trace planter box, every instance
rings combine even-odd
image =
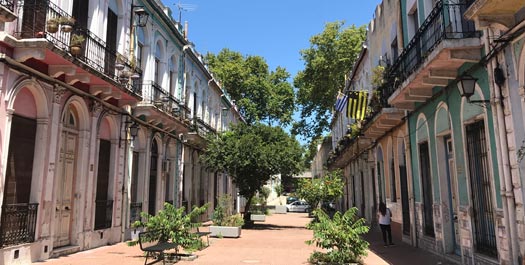
[[[277,205],[276,204],[274,213],[279,214],[286,214],[287,212],[287,210],[286,205]]]
[[[227,237],[236,238],[240,237],[241,233],[241,227],[237,227],[217,226],[211,226],[210,225],[209,230],[211,232],[210,236],[217,237]]]
[[[266,215],[262,214],[251,214],[250,217],[252,221],[259,221],[264,222],[265,220]]]

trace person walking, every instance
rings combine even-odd
[[[381,202],[380,201],[379,210],[379,221],[385,248],[389,245],[395,245],[392,241],[391,228],[391,220],[392,214],[389,208],[386,207],[385,203]],[[388,243],[387,240],[387,235],[388,237]]]

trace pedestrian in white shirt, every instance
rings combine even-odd
[[[389,245],[394,245],[392,241],[391,228],[391,220],[392,214],[389,208],[386,207],[385,203],[381,202],[380,201],[379,208],[379,221],[385,248]],[[388,244],[387,241],[387,233],[388,235]]]

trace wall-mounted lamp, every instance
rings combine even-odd
[[[474,94],[475,88],[476,83],[478,79],[473,77],[469,75],[465,75],[463,76],[462,76],[457,84],[459,92],[461,96],[467,98],[468,102],[471,103],[488,103],[491,101],[489,100],[470,100],[470,97]]]
[[[133,140],[138,134],[139,126],[137,123],[133,123],[129,128],[130,132],[130,136],[132,137]]]
[[[149,19],[149,14],[145,11],[144,6],[137,5],[133,5],[132,3],[131,9],[132,11],[136,16],[137,17],[135,26],[140,27],[145,27],[147,23],[148,17]]]

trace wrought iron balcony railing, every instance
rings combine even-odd
[[[109,228],[112,226],[113,204],[113,200],[96,200],[95,203],[95,222],[94,229],[96,230]]]
[[[216,133],[216,130],[211,126],[205,122],[205,121],[198,117],[194,117],[192,121],[192,131],[197,132],[199,135],[204,137],[205,136],[211,133]]]
[[[9,11],[14,12],[14,7],[15,1],[11,0],[0,0],[0,6],[2,6],[9,10]]]
[[[176,117],[185,118],[189,118],[190,113],[190,109],[185,106],[182,102],[177,99],[167,91],[164,90],[160,85],[153,81],[145,81],[141,86],[144,97],[143,98],[143,103],[149,104],[153,105],[159,109]]]
[[[403,51],[395,61],[389,71],[387,81],[390,85],[385,87],[386,90],[384,94],[387,97],[391,96],[399,86],[413,73],[417,71],[430,54],[443,40],[450,39],[458,39],[478,37],[479,33],[475,28],[474,22],[464,19],[463,15],[470,5],[472,1],[468,0],[461,0],[456,3],[445,3],[441,0],[436,3],[436,5],[419,29]]]
[[[0,248],[11,245],[34,242],[35,238],[35,231],[37,220],[38,203],[21,203],[17,204],[7,204],[2,206],[2,212],[0,228]]]
[[[142,212],[142,203],[138,202],[133,202],[131,203],[130,204],[130,224],[132,224],[136,221],[140,221],[141,219],[140,213]]]
[[[71,18],[69,14],[56,5],[49,1],[28,1],[22,5],[22,25],[19,32],[16,33],[16,37],[21,39],[34,38],[44,38],[51,43],[55,48],[64,52],[72,53],[72,40],[78,36],[82,36],[81,47],[79,54],[74,55],[78,60],[95,71],[118,83],[120,87],[136,93],[130,82],[122,82],[116,67],[116,63],[123,64],[127,70],[134,70],[130,62],[127,57],[108,47],[107,43],[92,32],[76,23],[70,33],[63,30],[54,31],[48,26],[51,20],[57,20],[61,18]]]

